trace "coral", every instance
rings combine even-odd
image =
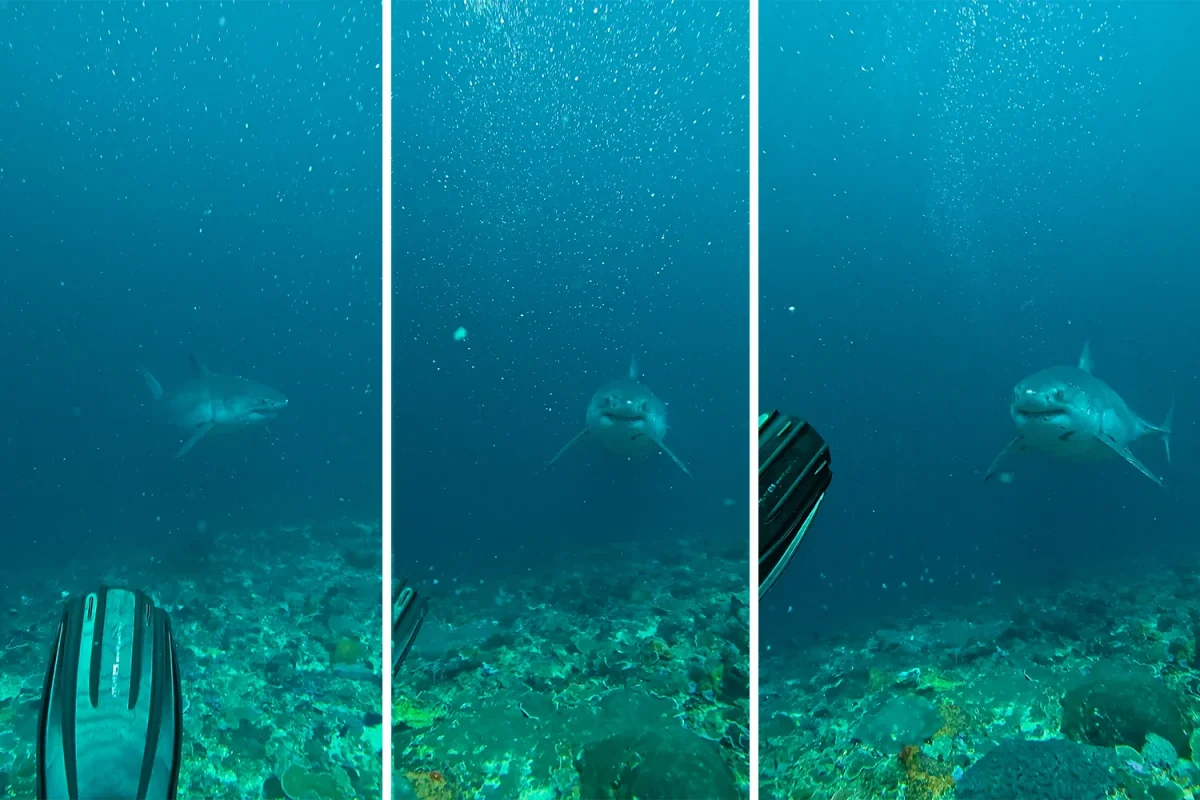
[[[589,800],[631,800],[635,798],[702,797],[712,800],[733,800],[738,794],[731,771],[722,759],[717,744],[701,738],[678,726],[670,726],[666,730],[615,735],[586,746],[575,765],[580,777],[580,795]]]
[[[410,782],[418,800],[453,800],[456,796],[455,790],[444,774],[439,771],[434,770],[430,771],[409,771],[404,774]]]
[[[1006,740],[968,769],[956,788],[956,800],[1010,800],[1019,796],[1023,800],[1104,800],[1119,784],[1112,771],[1118,759],[1113,751],[1064,740]]]
[[[882,752],[889,754],[899,754],[905,745],[919,744],[931,738],[943,725],[943,716],[930,701],[917,695],[901,695],[873,708],[865,714],[854,730],[854,737]]]
[[[951,791],[955,785],[952,775],[953,769],[951,765],[934,759],[924,753],[915,745],[907,745],[901,751],[898,757],[906,778],[907,788],[905,797],[914,800],[936,800]]]
[[[669,646],[666,641],[659,637],[655,637],[650,640],[649,645],[650,649],[658,655],[660,659],[671,659],[673,654]]]
[[[351,638],[342,638],[336,642],[331,652],[331,663],[352,665],[361,662],[366,654],[366,647],[361,641]]]
[[[20,798],[34,797],[36,789],[36,765],[34,759],[32,755],[25,757],[17,757],[8,773],[8,782],[9,796]]]
[[[1179,754],[1190,758],[1191,753],[1186,732],[1189,728],[1180,699],[1163,681],[1146,672],[1110,668],[1096,673],[1089,679],[1067,692],[1062,701],[1063,709],[1062,733],[1075,741],[1106,747],[1125,744],[1141,751],[1149,733],[1156,733],[1171,743]]]
[[[1175,765],[1178,759],[1177,751],[1171,743],[1162,737],[1152,732],[1146,735],[1146,742],[1141,751],[1141,755],[1147,764],[1162,769],[1169,769]]]
[[[952,679],[942,672],[934,669],[930,669],[922,673],[919,685],[920,690],[930,690],[934,692],[943,692],[957,688],[962,685],[962,681]]]
[[[21,678],[14,674],[8,673],[0,674],[0,701],[6,701],[17,697],[21,694],[23,687],[23,682]]]
[[[1177,636],[1169,641],[1167,647],[1167,652],[1170,657],[1177,661],[1183,661],[1189,664],[1194,663],[1196,658],[1196,639],[1183,636]]]
[[[937,730],[932,737],[936,738],[943,736],[952,737],[956,735],[967,727],[969,723],[969,718],[966,712],[960,707],[952,703],[947,702],[940,704],[939,709],[943,722],[942,727]]]
[[[894,674],[873,666],[868,668],[868,689],[873,693],[877,692],[885,688],[891,684]]]
[[[429,727],[444,716],[443,710],[436,707],[425,707],[417,705],[411,698],[401,697],[395,703],[393,709],[393,717],[396,724],[402,724],[415,728]]]
[[[356,796],[345,771],[338,767],[329,773],[311,771],[298,764],[290,764],[280,777],[282,789],[290,800],[349,800]]]

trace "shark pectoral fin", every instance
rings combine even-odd
[[[151,393],[154,400],[161,400],[164,396],[164,391],[158,380],[144,367],[139,368],[142,374],[148,389]]]
[[[210,421],[203,423],[197,427],[192,435],[176,454],[176,458],[181,457],[193,448],[195,444],[209,432],[214,427],[214,423]]]
[[[547,464],[547,467],[555,463],[568,449],[582,438],[589,432],[586,428],[570,440]]]
[[[1137,469],[1161,488],[1166,488],[1162,480],[1151,472],[1127,447],[1123,447],[1118,444],[1107,436],[1102,435],[1097,438],[1103,443],[1109,447],[1126,461]]]
[[[659,448],[673,460],[688,477],[693,477],[692,475],[686,466],[666,445],[661,442],[657,442]]]
[[[989,467],[984,477],[984,482],[986,482],[994,476],[1000,463],[1010,452],[1017,451],[1024,449],[1024,443],[1023,436],[1019,435],[1007,444],[995,458]]]
[[[1171,464],[1170,441],[1170,436],[1172,431],[1175,406],[1175,400],[1173,395],[1164,423],[1156,429],[1162,436],[1168,464]]]

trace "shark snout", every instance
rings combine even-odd
[[[613,419],[630,420],[645,418],[646,414],[643,403],[625,399],[609,397],[603,400],[599,405],[599,409],[601,416]]]
[[[256,404],[256,410],[263,412],[272,412],[282,410],[288,406],[289,400],[285,396],[279,395],[261,398]]]
[[[1029,412],[1060,410],[1067,404],[1067,398],[1062,388],[1050,386],[1049,387],[1025,386],[1019,385],[1013,389],[1013,406]]]

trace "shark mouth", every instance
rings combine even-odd
[[[1041,409],[1035,410],[1015,409],[1016,413],[1024,417],[1031,418],[1050,418],[1062,415],[1064,411],[1056,409]]]
[[[645,419],[645,415],[637,410],[626,408],[611,408],[600,411],[600,415],[605,418],[616,421],[632,421]]]

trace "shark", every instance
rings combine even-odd
[[[611,452],[628,457],[641,457],[661,452],[669,456],[684,473],[692,477],[686,465],[662,442],[668,429],[666,404],[640,382],[636,356],[633,356],[627,375],[604,385],[593,395],[587,407],[584,430],[571,439],[548,463],[552,465],[572,446],[585,438],[596,442]]]
[[[171,392],[165,392],[158,380],[144,366],[140,369],[150,393],[169,423],[180,428],[189,437],[176,454],[176,458],[182,457],[196,445],[209,431],[231,431],[261,424],[275,418],[288,404],[287,398],[280,392],[272,388],[241,377],[213,373],[193,355],[189,355],[193,376]]]
[[[1133,454],[1130,445],[1140,439],[1155,437],[1162,439],[1170,464],[1170,437],[1174,413],[1173,398],[1163,425],[1154,425],[1137,415],[1114,389],[1094,375],[1090,344],[1085,342],[1082,353],[1076,366],[1057,366],[1042,370],[1022,380],[1014,388],[1009,412],[1019,432],[994,459],[985,476],[985,482],[996,475],[999,464],[1011,453],[1019,451],[1038,451],[1062,458],[1080,461],[1097,461],[1119,456],[1160,487],[1164,487],[1164,482]]]

